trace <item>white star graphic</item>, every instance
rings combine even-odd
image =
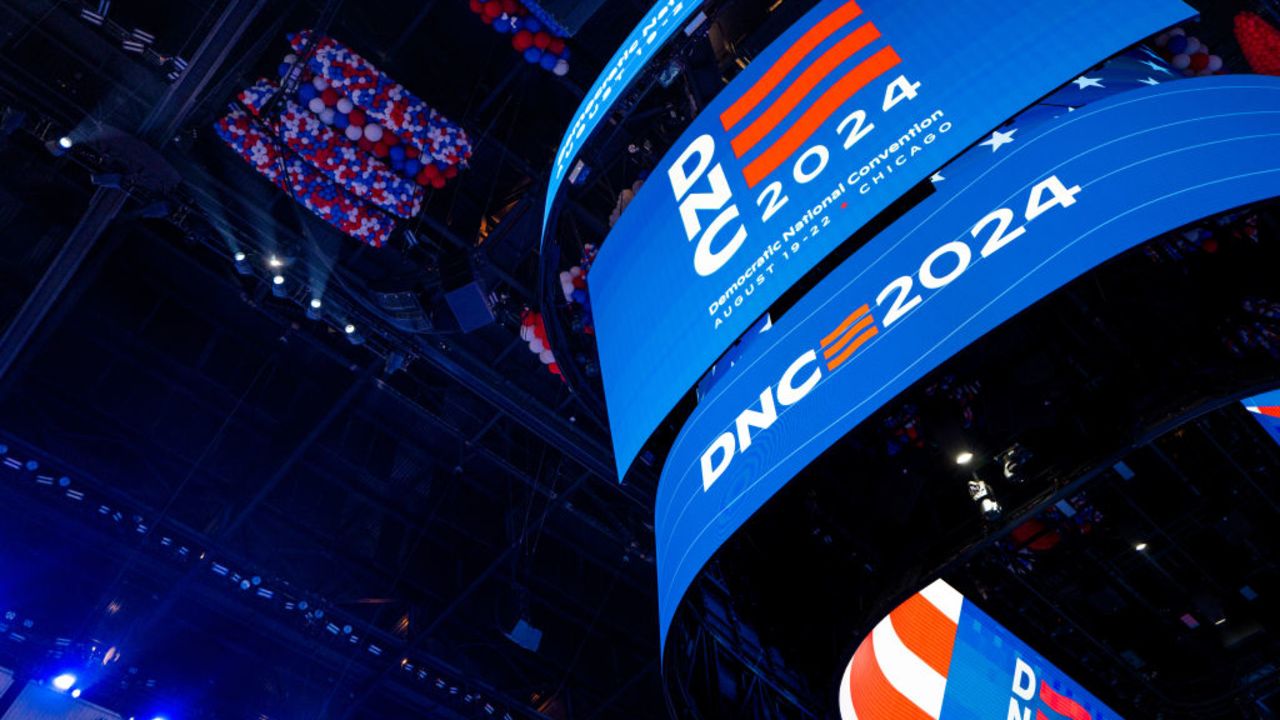
[[[1147,66],[1153,70],[1172,75],[1172,72],[1164,66],[1148,60],[1141,63]]]
[[[1077,85],[1078,89],[1084,89],[1089,87],[1106,88],[1101,82],[1101,78],[1091,78],[1086,76],[1082,76],[1071,82]]]
[[[1137,81],[1141,83],[1150,86],[1154,86],[1160,84],[1160,81],[1153,79],[1155,78],[1148,77],[1145,79],[1141,79]]]
[[[936,173],[931,177],[931,181],[935,184],[946,180],[947,179],[940,173]]]
[[[990,146],[995,153],[1001,146],[1014,142],[1013,136],[1017,131],[1017,127],[1006,132],[994,131],[991,138],[979,144],[983,146]]]

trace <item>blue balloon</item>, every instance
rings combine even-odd
[[[588,296],[586,291],[582,289],[575,289],[572,294],[573,300],[579,304],[586,305]]]
[[[554,69],[558,61],[558,58],[550,52],[546,52],[541,56],[539,63],[544,69],[549,70]]]
[[[1187,49],[1188,43],[1187,37],[1184,35],[1176,35],[1169,38],[1167,45],[1167,49],[1173,54],[1181,54]]]
[[[531,63],[539,63],[543,54],[542,51],[535,47],[530,47],[524,51],[523,55],[525,60]]]
[[[393,163],[398,162],[402,163],[405,159],[405,151],[402,145],[394,145],[389,150],[389,155]]]
[[[341,130],[345,130],[349,125],[349,119],[347,115],[343,114],[335,114],[333,123],[334,127]]]
[[[312,99],[318,97],[319,93],[311,83],[305,83],[300,86],[298,93],[299,97],[303,104],[307,104]]]
[[[285,63],[281,63],[278,67],[277,71],[279,76],[283,77],[287,75],[291,68],[289,64]]]
[[[391,158],[391,164],[392,168],[398,172],[402,172],[404,169],[405,162],[403,158],[396,160],[398,159]]]
[[[543,29],[541,24],[537,18],[531,15],[529,15],[524,18],[523,29],[526,29],[534,33],[538,32]]]
[[[410,158],[405,161],[404,166],[405,174],[411,176],[416,176],[421,171],[422,167],[421,161],[415,158]]]
[[[566,45],[560,55],[560,58],[568,61],[570,57],[570,51],[568,46]]]

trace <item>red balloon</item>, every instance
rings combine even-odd
[[[457,176],[458,172],[458,168],[452,165],[447,167],[444,171],[444,177],[451,179]]]
[[[421,186],[425,186],[430,184],[430,178],[428,174],[424,170],[417,175],[415,179],[416,183]]]
[[[441,189],[445,187],[446,182],[444,178],[438,176],[431,179],[431,184],[433,188],[437,189]]]
[[[498,18],[502,13],[502,8],[501,3],[497,0],[488,0],[483,7],[485,15],[491,18]]]
[[[469,5],[471,12],[475,13],[479,13],[483,12],[483,3],[479,0],[470,0]]]
[[[432,164],[427,164],[424,169],[424,173],[425,172],[429,178],[433,178],[442,177],[439,169],[436,165]]]
[[[539,49],[546,49],[550,43],[551,37],[549,34],[543,31],[539,31],[533,35],[533,45]]]
[[[327,107],[331,107],[335,106],[340,97],[337,92],[337,91],[332,88],[327,88],[322,92],[320,97]]]
[[[560,375],[561,371],[557,363],[550,363],[547,367],[550,372],[555,375]]]
[[[1218,241],[1211,239],[1205,241],[1202,245],[1203,249],[1209,254],[1216,253],[1219,248]]]
[[[548,44],[546,49],[554,55],[559,56],[563,53],[565,46],[564,40],[560,38],[552,38]]]
[[[400,140],[398,136],[391,132],[385,132],[381,141],[389,147],[390,147],[398,144]]]
[[[519,8],[519,4],[514,0],[500,0],[501,8],[503,12],[509,15],[515,14]]]
[[[492,24],[495,18],[483,13],[479,16],[485,24]]]
[[[1207,53],[1196,53],[1190,57],[1190,68],[1195,71],[1201,71],[1208,67],[1209,57]]]
[[[363,111],[357,108],[352,110],[348,115],[349,124],[359,127],[363,127],[366,123],[367,119]]]
[[[373,147],[373,142],[362,136],[357,143],[360,148],[365,151],[368,152],[372,151]]]
[[[379,158],[386,158],[389,153],[387,146],[383,142],[379,142],[373,145],[373,154]]]
[[[512,39],[512,43],[515,49],[522,52],[533,46],[534,40],[534,35],[526,30],[519,30],[514,35]]]

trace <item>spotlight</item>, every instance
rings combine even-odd
[[[273,284],[280,285],[284,284],[285,280],[284,276],[278,275],[273,276]]]
[[[70,693],[71,697],[75,698],[79,698],[83,691],[79,688],[75,688]]]
[[[1002,507],[996,500],[990,497],[986,497],[981,500],[981,510],[984,518],[988,520],[995,520],[1000,518],[1002,514]]]
[[[968,491],[972,499],[976,502],[988,497],[991,492],[989,485],[983,480],[975,478],[968,482]]]
[[[322,301],[318,298],[313,298],[310,302],[305,314],[309,319],[318,320],[322,318]]]
[[[268,265],[273,268],[278,268],[283,267],[284,263],[285,262],[278,257],[273,255],[268,258]]]
[[[238,251],[233,254],[234,262],[234,266],[237,273],[245,276],[249,276],[253,274],[253,270],[248,263],[246,253]]]
[[[74,674],[68,673],[64,673],[53,678],[52,685],[57,689],[64,692],[73,688],[78,678]]]
[[[361,334],[357,330],[356,325],[348,323],[345,327],[344,331],[349,342],[354,345],[359,345],[363,344],[365,340]]]
[[[1143,552],[1147,550],[1148,546],[1147,542],[1139,542],[1134,545],[1134,549],[1139,552]]]
[[[356,326],[350,323],[345,326],[344,331],[347,335],[354,335],[356,332]]]
[[[313,298],[310,302],[310,307],[314,309],[319,309],[322,307],[322,303],[321,299],[317,298]]]
[[[285,278],[280,275],[275,275],[272,280],[272,293],[274,297],[281,298],[286,297],[287,294],[285,284]]]
[[[57,143],[62,149],[67,150],[71,149],[74,144],[73,140],[69,136],[64,136],[58,139]]]
[[[247,257],[245,253],[241,251],[237,251],[233,257],[234,261],[238,263],[245,261]]]
[[[974,458],[974,453],[967,451],[963,451],[956,455],[955,462],[959,465],[965,465],[970,463]]]

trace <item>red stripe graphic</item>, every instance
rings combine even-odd
[[[891,621],[904,645],[939,674],[947,677],[958,629],[958,626],[918,593],[907,600],[890,614]]]
[[[779,138],[763,153],[745,168],[744,176],[749,187],[753,187],[784,163],[805,142],[838,110],[851,98],[870,83],[902,61],[892,47],[885,47],[852,69],[833,86],[820,96],[806,112]]]
[[[839,327],[821,340],[821,345],[824,347],[830,346],[840,336],[859,318],[866,314],[869,310],[869,306],[864,304],[844,319]]]
[[[795,80],[762,114],[730,142],[736,156],[741,157],[777,127],[780,122],[799,105],[806,95],[843,63],[882,36],[874,25],[867,22],[826,51]]]
[[[1040,698],[1048,707],[1056,713],[1070,720],[1092,720],[1091,714],[1084,709],[1079,703],[1056,692],[1045,682],[1041,680]],[[1045,717],[1037,711],[1037,719]]]
[[[850,1],[838,8],[799,38],[762,76],[747,92],[724,111],[720,117],[726,131],[730,129],[747,115],[778,86],[781,81],[815,48],[841,28],[860,15],[861,11],[856,2]]]
[[[857,717],[868,720],[932,720],[932,718],[893,687],[885,676],[875,658],[874,643],[870,637],[864,640],[855,654],[851,671],[851,687],[856,689],[852,699]]]
[[[843,364],[857,350],[866,342],[876,336],[879,332],[879,328],[873,325],[854,340],[846,348],[839,356],[828,362],[827,366],[829,371],[833,371]],[[872,320],[869,317],[867,321]]]

